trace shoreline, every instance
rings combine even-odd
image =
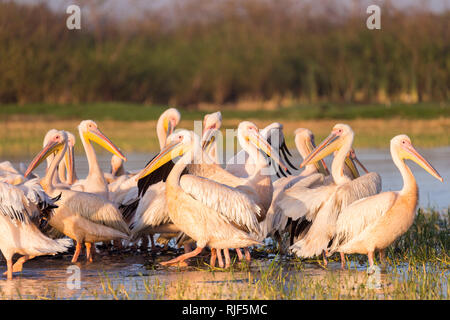
[[[326,119],[310,120],[262,119],[246,118],[261,128],[275,121],[281,122],[284,128],[284,132],[288,148],[295,149],[293,133],[295,129],[302,127],[310,129],[315,135],[316,142],[320,141],[327,136],[336,123],[345,123],[350,125],[355,132],[354,148],[373,148],[377,149],[389,147],[389,140],[397,134],[407,134],[414,142],[415,146],[422,148],[430,148],[450,146],[450,118],[442,117],[437,119]],[[0,159],[3,161],[10,158],[18,158],[34,155],[41,149],[43,139],[48,130],[53,128],[73,132],[78,138],[77,126],[81,120],[51,120],[38,118],[22,120],[16,119],[1,120],[0,133]],[[159,146],[156,135],[156,120],[139,121],[98,120],[94,118],[103,132],[125,153],[153,152],[158,150]],[[236,128],[241,119],[224,117],[221,132],[225,136],[226,129]],[[178,127],[192,130],[194,126],[192,120],[182,120]],[[79,137],[75,146],[75,153],[83,153]]]

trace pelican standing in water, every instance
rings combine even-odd
[[[290,246],[299,239],[299,235],[303,233],[306,229],[310,227],[311,221],[302,217],[298,219],[287,218],[297,213],[290,213],[289,210],[295,211],[304,206],[303,201],[309,201],[303,198],[297,199],[293,195],[300,194],[308,189],[313,189],[321,186],[333,184],[333,178],[330,174],[324,160],[321,160],[316,162],[307,164],[299,175],[286,177],[279,179],[274,182],[274,197],[269,215],[273,216],[273,227],[272,232],[278,232],[279,236],[285,231],[287,227],[290,227]],[[294,131],[295,137],[294,139],[298,152],[304,160],[316,147],[313,134],[310,130],[303,128],[299,128]],[[360,165],[367,174],[367,170],[357,158],[352,148],[344,160],[345,165],[343,171],[345,176],[353,180],[360,176],[358,171],[354,162]],[[286,210],[285,214],[282,209]]]
[[[103,197],[90,193],[71,190],[57,187],[53,185],[54,177],[56,173],[58,165],[63,158],[67,150],[68,137],[66,131],[57,131],[49,137],[47,145],[43,149],[33,160],[30,164],[25,174],[25,177],[45,159],[51,154],[56,153],[45,176],[40,181],[40,183],[46,193],[52,197],[61,196],[57,204],[58,205],[48,222],[52,227],[75,241],[76,247],[72,262],[76,262],[81,251],[81,244],[84,242],[86,246],[86,252],[88,261],[92,261],[93,248],[92,244],[96,242],[113,240],[118,239],[127,239],[129,232],[128,228],[116,206]]]
[[[327,263],[325,252],[330,241],[335,236],[336,221],[340,212],[346,207],[356,200],[379,193],[381,189],[381,177],[376,173],[369,173],[353,180],[344,174],[345,161],[351,149],[354,136],[352,129],[346,124],[338,124],[333,127],[331,134],[302,162],[301,167],[320,160],[336,151],[332,164],[331,171],[334,183],[311,189],[305,188],[292,188],[285,193],[280,205],[286,215],[294,220],[305,218],[305,227],[299,236],[299,240],[289,248],[300,257],[310,257],[324,253],[324,263]]]
[[[200,138],[191,131],[184,130],[169,136],[167,146],[145,167],[138,178],[144,177],[176,157],[181,156],[171,171],[166,181],[166,200],[170,219],[177,227],[196,242],[197,248],[174,259],[162,263],[162,265],[171,265],[181,263],[185,260],[197,255],[207,246],[213,249],[238,248],[259,244],[248,232],[259,232],[257,217],[260,209],[246,194],[239,190],[208,179],[187,174],[181,176],[186,166],[194,160],[195,154],[200,152],[201,148]],[[247,233],[235,225],[246,227]],[[215,249],[210,260],[215,260]]]
[[[132,240],[136,241],[142,238],[141,249],[148,248],[148,236],[150,237],[151,245],[153,251],[157,250],[153,238],[155,233],[164,233],[168,232],[170,234],[166,238],[172,238],[178,230],[174,230],[168,218],[165,202],[165,186],[163,181],[151,181],[147,183],[141,183],[138,185],[134,174],[129,178],[125,179],[121,182],[119,178],[115,183],[110,185],[110,190],[114,190],[114,194],[112,200],[117,203],[121,203],[120,208],[126,221],[132,231]],[[180,122],[181,116],[178,110],[174,108],[169,108],[161,114],[157,122],[156,129],[159,144],[161,149],[165,146],[167,137],[172,133]],[[156,229],[153,227],[161,227]]]
[[[5,273],[10,281],[13,277],[13,273],[22,271],[24,262],[37,256],[48,255],[53,255],[67,251],[67,248],[71,245],[69,239],[63,239],[53,240],[42,234],[37,225],[41,222],[41,219],[47,219],[52,216],[52,211],[56,206],[53,201],[47,196],[35,180],[31,180],[19,187],[0,182],[0,249],[7,262],[7,270]],[[15,253],[22,255],[13,266],[12,259]]]
[[[418,199],[418,187],[413,174],[404,161],[408,159],[414,161],[439,181],[443,182],[443,179],[427,160],[422,157],[413,146],[409,137],[405,135],[398,135],[391,140],[390,147],[391,155],[394,163],[400,171],[403,181],[403,188],[399,191],[385,192],[361,199],[348,206],[340,213],[336,223],[336,234],[331,246],[330,253],[337,252],[348,254],[356,253],[368,255],[369,266],[373,268],[375,251],[379,251],[381,261],[384,261],[384,250],[410,228],[414,221]]]
[[[263,157],[260,151],[274,161],[277,166],[283,170],[288,171],[278,154],[260,133],[257,127],[254,123],[247,121],[242,121],[238,127],[238,139],[242,148],[248,156],[251,162],[251,174],[247,178],[236,176],[219,166],[213,163],[208,163],[207,159],[210,157],[203,155],[203,159],[198,160],[188,166],[189,173],[221,183],[231,187],[237,188],[247,194],[259,206],[261,210],[260,214],[257,218],[260,225],[264,223],[267,213],[272,201],[273,188],[270,167],[271,164]],[[224,248],[226,266],[230,266],[230,258],[228,248]],[[250,261],[251,257],[248,248],[244,247],[246,261]],[[240,261],[243,256],[239,248],[235,248]],[[220,251],[218,251],[219,265],[222,267]],[[252,236],[259,238],[259,233]],[[206,143],[211,140],[206,138]]]
[[[184,247],[186,253],[191,250],[190,245],[190,241],[178,234],[180,231],[170,220],[167,210],[165,195],[165,181],[174,164],[168,164],[165,169],[152,175],[140,180],[139,185],[139,193],[141,195],[138,206],[130,224],[130,227],[133,233],[133,239],[150,234],[151,240],[154,233],[160,233],[158,241],[167,246],[169,240],[178,235],[179,240],[177,244]],[[204,166],[208,164],[212,165],[218,161],[215,134],[220,129],[222,122],[221,112],[214,113],[205,115],[203,123],[202,142],[202,148],[208,149],[208,153],[210,157],[205,156],[197,161],[195,165],[188,165],[191,169],[199,163]],[[171,128],[175,128],[178,122],[174,122]],[[164,121],[158,121],[161,128]],[[156,249],[155,248],[152,241],[152,250]],[[152,177],[157,175],[157,180]],[[166,139],[164,136],[164,144]],[[207,163],[203,163],[205,159]],[[182,239],[187,241],[179,241]]]

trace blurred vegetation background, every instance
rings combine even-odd
[[[310,1],[276,0],[218,1],[200,0],[180,1],[170,10],[170,19],[164,6],[146,11],[143,18],[129,17],[118,19],[102,11],[102,1],[83,1],[82,30],[71,31],[66,28],[67,13],[51,10],[46,4],[27,5],[12,1],[0,0],[0,104],[22,104],[34,103],[69,104],[116,101],[153,105],[169,105],[193,108],[206,107],[210,104],[232,104],[237,108],[247,109],[258,108],[275,109],[280,106],[325,102],[340,103],[389,103],[446,102],[450,101],[450,11],[434,12],[424,8],[398,9],[386,2],[382,5],[381,30],[367,30],[365,6],[354,0],[350,7],[336,5],[336,1],[316,1],[314,6]]]
[[[178,107],[182,114],[181,128],[192,128],[192,120],[202,119],[204,113],[221,110],[224,118],[223,128],[235,128],[241,119],[248,119],[263,127],[274,121],[283,122],[289,147],[293,145],[293,131],[299,127],[310,128],[319,140],[327,135],[335,122],[346,122],[356,131],[355,147],[387,147],[390,137],[405,132],[421,147],[450,146],[450,9],[432,10],[428,1],[399,0],[394,2],[374,0],[137,0],[0,0],[0,154],[1,158],[30,156],[40,150],[43,136],[51,127],[74,131],[81,119],[97,120],[108,136],[125,150],[142,152],[159,149],[155,134],[155,121],[167,106]],[[68,4],[78,4],[82,9],[81,30],[68,30],[66,26]],[[368,30],[366,26],[368,3],[381,5],[381,30]]]

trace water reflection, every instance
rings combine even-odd
[[[126,254],[104,255],[94,263],[81,262],[77,264],[81,272],[79,289],[68,286],[69,274],[67,268],[72,266],[69,253],[58,257],[40,257],[26,263],[23,271],[10,281],[0,276],[0,299],[157,299],[279,299],[308,299],[337,298],[336,293],[341,298],[357,298],[382,299],[389,298],[398,293],[399,283],[409,281],[407,276],[408,264],[396,266],[394,273],[392,267],[378,269],[368,274],[365,261],[362,265],[355,260],[349,263],[348,269],[341,271],[339,262],[330,262],[327,269],[314,262],[300,262],[283,259],[255,259],[250,267],[234,266],[232,270],[212,270],[203,263],[207,258],[197,260],[197,265],[185,269],[163,268],[155,266],[163,257],[159,256],[155,259],[147,254]],[[448,272],[440,275],[444,284],[432,289],[445,296]],[[427,278],[437,273],[431,269],[427,273]],[[412,281],[423,281],[418,277]],[[4,271],[4,261],[1,264]]]

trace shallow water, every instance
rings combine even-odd
[[[190,299],[237,299],[254,298],[255,288],[268,277],[263,271],[269,269],[273,260],[268,258],[254,260],[251,266],[243,269],[235,266],[232,271],[213,272],[202,262],[207,260],[206,253],[203,259],[196,260],[197,265],[182,269],[157,267],[157,262],[168,259],[167,254],[155,257],[147,253],[108,253],[100,249],[94,262],[89,264],[81,257],[80,262],[74,265],[70,261],[72,255],[66,254],[55,257],[41,257],[28,261],[24,266],[23,272],[16,274],[13,280],[0,279],[0,299]],[[343,284],[337,284],[350,295],[354,294],[354,289],[368,284],[371,278],[367,274],[365,267],[353,264],[349,270],[340,270],[340,263],[330,263],[327,271],[316,263],[312,264],[302,264],[303,270],[284,271],[282,276],[288,279],[281,290],[289,291],[290,281],[297,281],[302,278],[314,281],[323,281],[328,277],[338,277]],[[387,273],[383,272],[375,279],[379,287],[389,288],[390,280],[386,277]],[[74,277],[74,267],[80,276]],[[294,263],[284,261],[285,266]],[[170,252],[171,257],[176,253]],[[73,282],[79,278],[79,282]]]

